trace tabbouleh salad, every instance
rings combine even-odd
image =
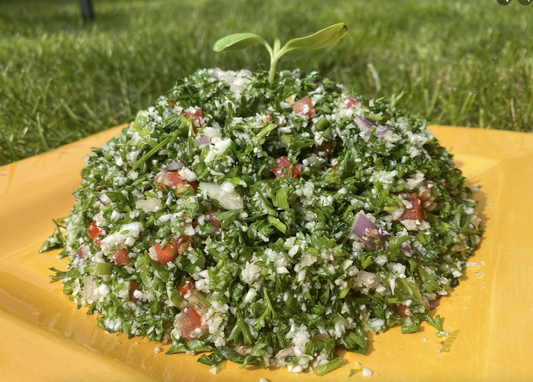
[[[54,280],[62,280],[65,294],[80,307],[88,305],[88,314],[98,312],[98,326],[106,330],[172,344],[167,353],[204,353],[198,361],[214,368],[225,359],[241,364],[286,367],[292,372],[311,371],[321,375],[344,364],[335,352],[339,349],[365,354],[368,336],[400,324],[403,334],[417,331],[422,320],[442,330],[439,319],[431,319],[428,314],[458,283],[467,258],[472,255],[481,237],[475,203],[460,171],[453,166],[452,155],[443,148],[421,120],[405,115],[395,108],[396,99],[367,100],[316,73],[281,72],[273,85],[268,84],[268,72],[208,70],[178,80],[175,86],[113,139],[88,155],[71,216],[57,222],[55,232],[45,243],[42,250],[64,247],[61,255],[69,258],[68,271],[55,270]]]

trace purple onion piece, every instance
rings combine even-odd
[[[163,166],[163,169],[167,171],[175,171],[183,168],[184,166],[184,164],[180,162],[171,162]]]
[[[291,344],[290,346],[286,348],[281,350],[276,354],[276,358],[283,358],[291,356],[294,356],[295,354],[294,349],[295,351],[295,344]]]
[[[375,135],[379,138],[383,138],[387,133],[390,129],[388,126],[382,127],[384,126],[379,126],[376,131]]]
[[[372,125],[370,123],[371,121],[364,117],[363,116],[355,115],[354,121],[360,129],[362,131],[368,131],[372,129]]]
[[[78,249],[78,250],[76,254],[76,258],[80,260],[84,258],[89,252],[90,250],[88,246],[84,245]]]
[[[366,244],[371,248],[375,250],[385,248],[387,241],[386,237],[380,233],[379,228],[373,223],[361,212],[356,216],[353,226],[352,232]],[[379,240],[379,243],[376,242]]]
[[[102,195],[97,195],[97,198],[100,203],[104,205],[107,205],[107,202],[106,202],[99,197]]]
[[[402,251],[406,252],[410,254],[412,253],[412,249],[409,242],[404,242],[401,247]]]
[[[202,145],[209,145],[210,143],[210,138],[207,136],[202,136],[198,138],[199,143]]]

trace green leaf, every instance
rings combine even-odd
[[[351,369],[350,372],[349,377],[350,377],[361,371],[360,369]]]
[[[203,354],[197,361],[198,362],[212,367],[217,365],[221,362],[225,360],[225,358],[215,352],[214,352],[210,355]]]
[[[48,268],[56,274],[49,277],[53,280],[50,282],[54,282],[62,279],[68,273],[56,269],[54,268]]]
[[[321,376],[340,367],[344,365],[344,361],[340,358],[334,358],[326,364],[318,366],[315,370],[317,375]]]
[[[239,214],[242,210],[242,208],[241,208],[237,210],[226,211],[215,214],[215,216],[217,219],[222,221],[222,225],[221,223],[222,228],[228,228],[235,220]]]
[[[213,49],[216,52],[220,52],[224,51],[229,52],[237,51],[245,49],[253,45],[261,43],[269,48],[271,47],[268,44],[264,39],[257,35],[252,33],[240,33],[227,36],[220,39],[214,44]]]
[[[287,229],[287,226],[278,219],[273,216],[269,215],[267,218],[268,222],[274,226],[276,228],[283,233],[285,233]]]
[[[217,355],[234,363],[241,364],[244,362],[245,358],[246,357],[231,348],[227,346],[221,346],[216,348],[215,352]]]
[[[440,315],[437,315],[433,320],[428,314],[427,316],[426,314],[425,319],[430,325],[434,327],[440,331],[444,330],[443,329],[442,327]]]
[[[53,220],[55,227],[53,232],[51,236],[44,242],[38,253],[41,253],[55,249],[61,248],[65,248],[65,240],[61,231],[62,226],[54,219]]]
[[[326,339],[314,340],[310,341],[305,344],[305,353],[312,356],[316,353],[320,353],[323,349],[327,351],[329,357],[330,356],[335,346],[335,338],[324,338]]]
[[[289,197],[293,191],[293,187],[283,187],[278,190],[276,194],[276,201],[278,205],[279,208],[289,211],[290,210],[290,206],[288,202]]]
[[[279,58],[280,57],[287,52],[294,50],[314,50],[321,49],[333,44],[345,36],[348,30],[346,24],[342,23],[338,23],[306,37],[298,38],[288,41],[278,54]]]

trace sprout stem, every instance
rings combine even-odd
[[[271,61],[270,65],[269,80],[269,84],[272,85],[274,81],[276,73],[276,68],[278,59],[272,58]]]

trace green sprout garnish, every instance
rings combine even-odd
[[[242,50],[259,43],[263,44],[267,49],[271,58],[269,76],[269,83],[272,84],[275,77],[277,63],[280,58],[286,53],[293,50],[315,50],[324,48],[333,44],[345,36],[348,30],[346,24],[342,23],[338,23],[306,37],[291,39],[281,48],[281,44],[278,38],[275,39],[273,48],[261,37],[252,33],[240,33],[227,36],[217,41],[213,46],[213,50],[217,52],[225,51],[230,52]]]

